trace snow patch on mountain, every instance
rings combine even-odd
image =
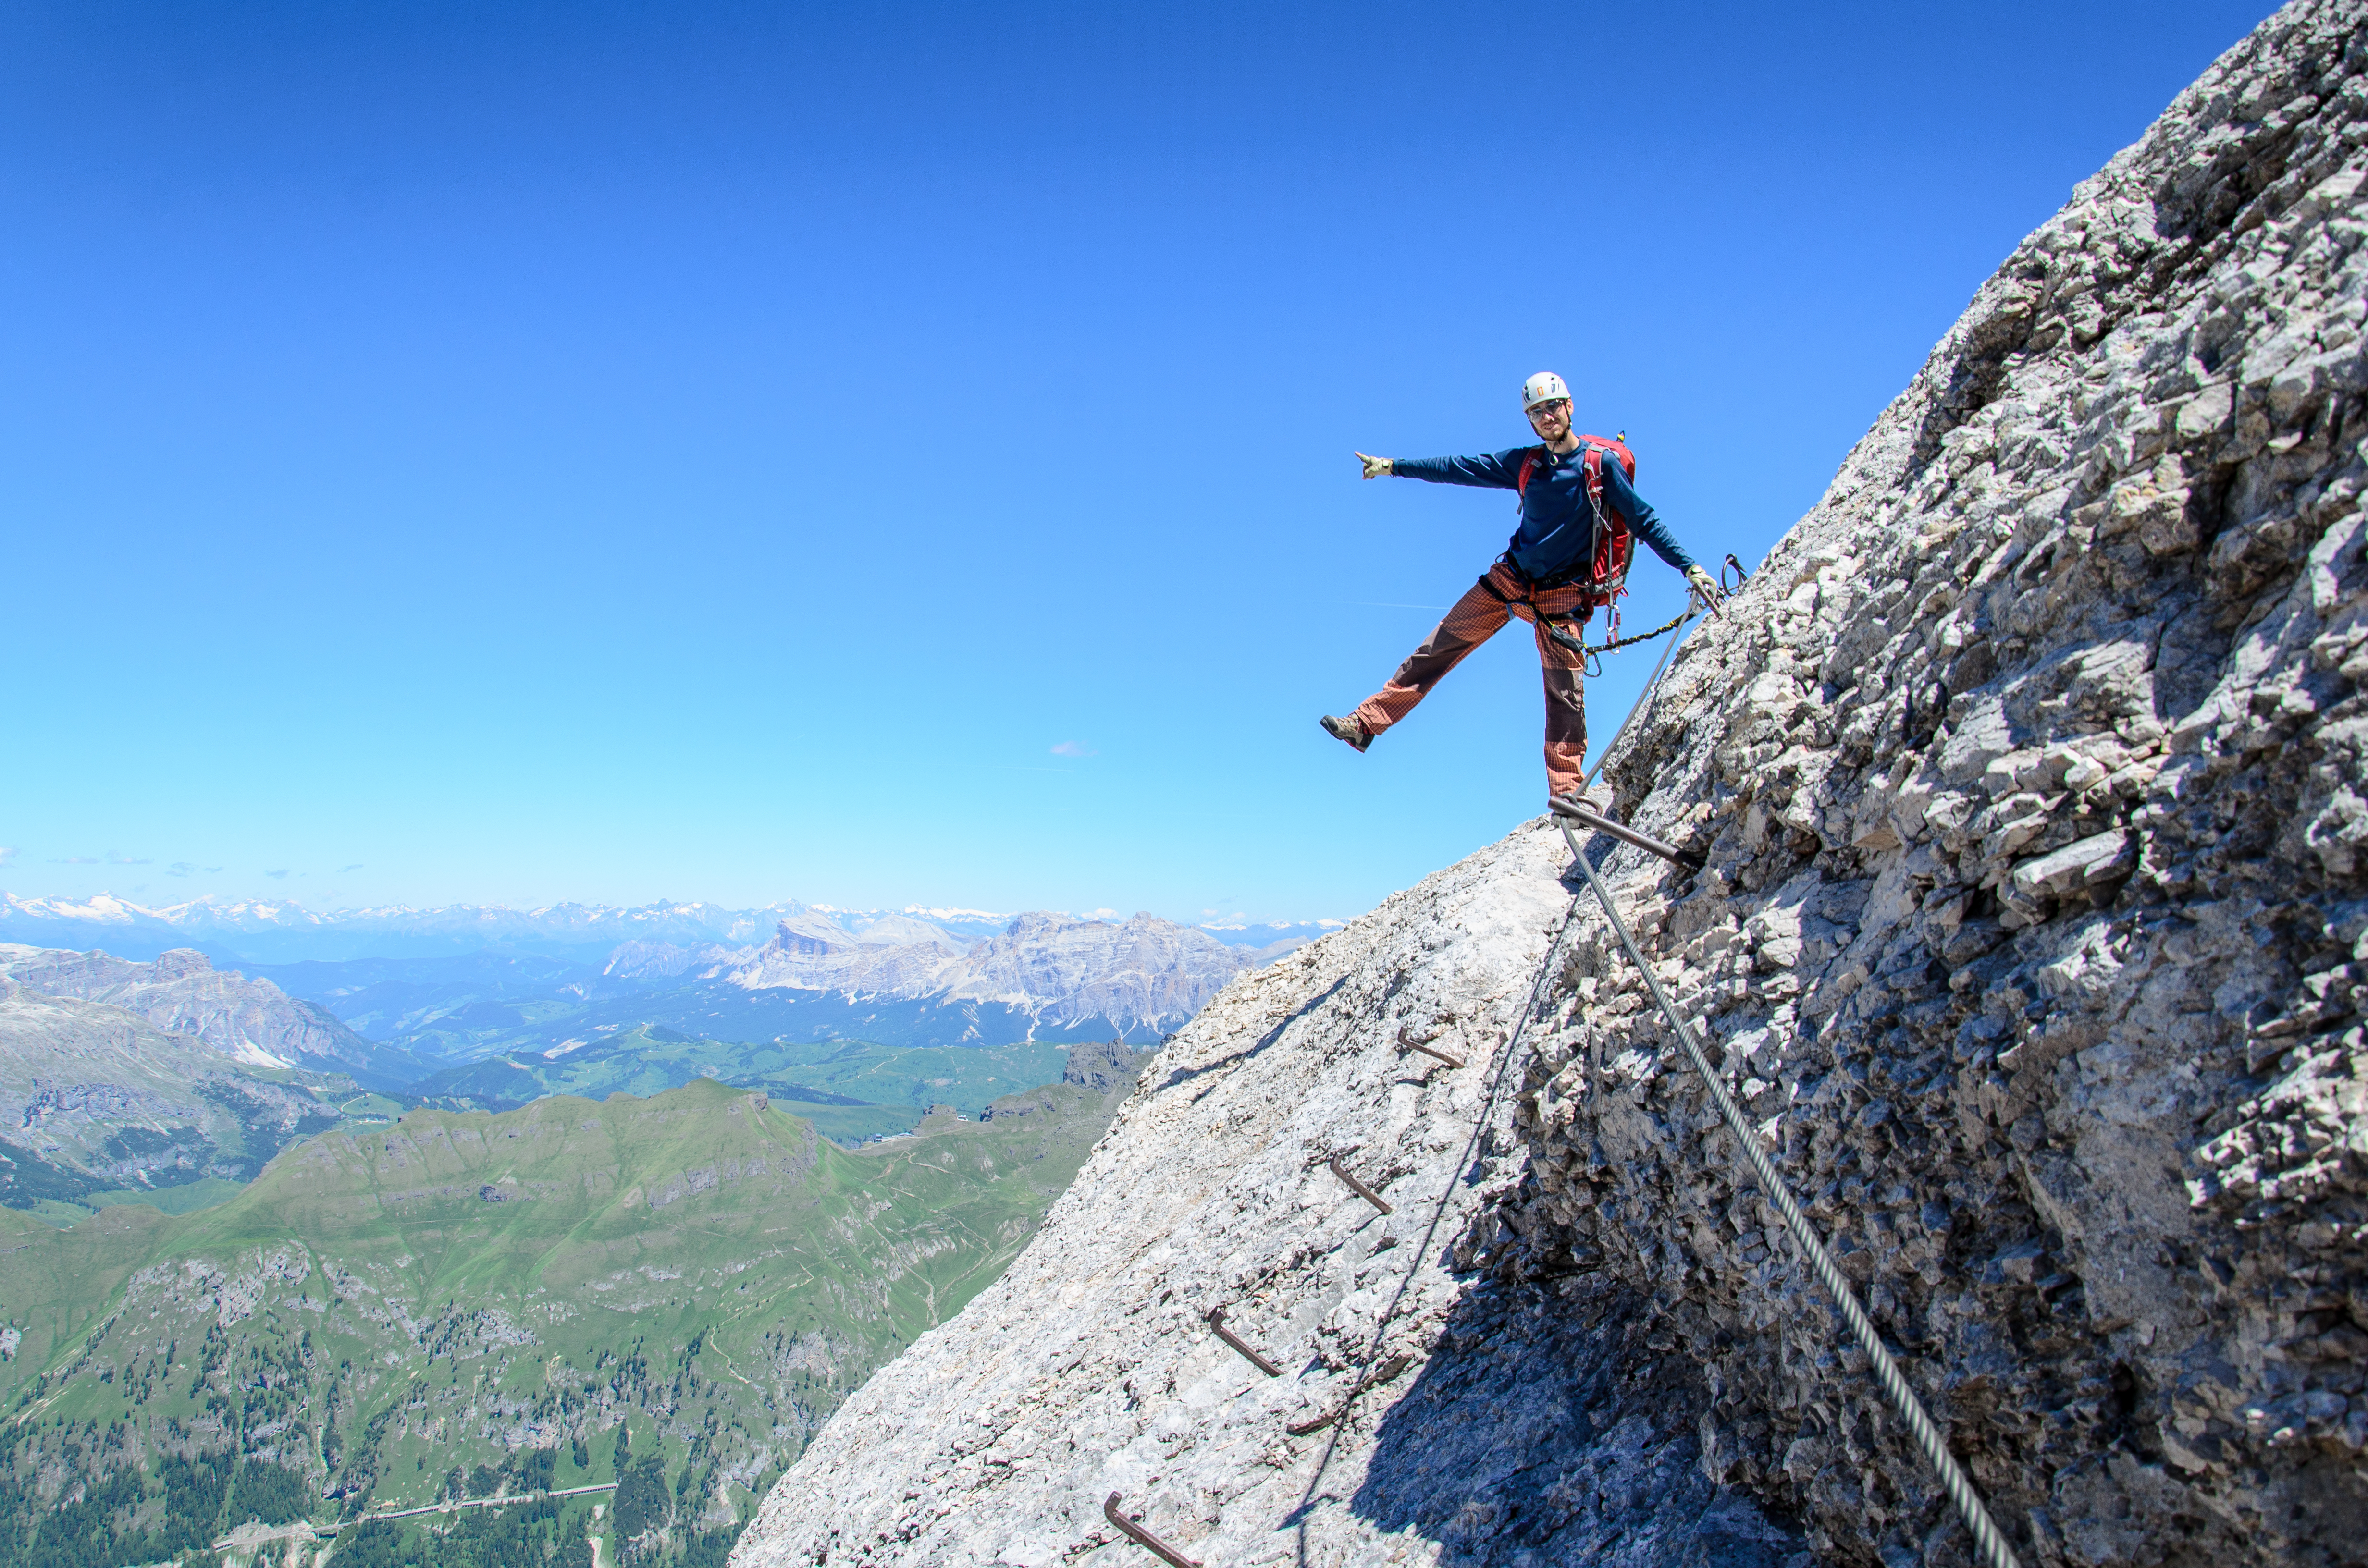
[[[136,963],[97,951],[83,953],[0,944],[0,973],[40,994],[105,1003],[126,1009],[163,1034],[193,1036],[223,1056],[252,1066],[279,1070],[298,1067],[370,1074],[373,1066],[373,1047],[333,1015],[312,1003],[290,998],[271,982],[215,970],[204,954],[187,949],[169,950],[152,963]]]

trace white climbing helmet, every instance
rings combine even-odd
[[[1526,414],[1541,403],[1555,401],[1568,401],[1570,394],[1562,378],[1553,372],[1542,371],[1529,377],[1522,387],[1522,411]]]

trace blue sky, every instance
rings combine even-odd
[[[1629,431],[1641,490],[1700,557],[1764,555],[2011,246],[2267,11],[2261,4],[1557,8],[120,5],[0,5],[0,531],[9,675],[0,886],[21,894],[292,895],[313,904],[681,898],[1346,916],[1494,838],[1541,807],[1540,697],[1527,637],[1500,636],[1363,758],[1315,727],[1367,694],[1504,544],[1508,498],[1397,481],[1360,483],[1350,449],[1420,456],[1516,445],[1521,377],[1552,367],[1573,381],[1581,427]],[[1589,692],[1606,737],[1649,665],[1633,654]],[[1675,578],[1645,562],[1631,621],[1675,608]]]

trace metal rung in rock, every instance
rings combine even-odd
[[[1331,1425],[1346,1414],[1350,1403],[1366,1389],[1388,1383],[1401,1374],[1412,1362],[1411,1356],[1403,1353],[1393,1356],[1356,1385],[1338,1407],[1304,1423],[1287,1426],[1286,1430],[1293,1436],[1309,1436]]]
[[[1201,1568],[1201,1564],[1185,1556],[1124,1516],[1118,1507],[1122,1494],[1113,1491],[1106,1499],[1104,1509],[1106,1518],[1130,1538],[1176,1568]]]
[[[1426,1054],[1452,1067],[1460,1068],[1466,1064],[1464,1060],[1428,1044],[1405,1039],[1402,1034],[1400,1043],[1407,1048]]]
[[[1693,870],[1701,870],[1706,864],[1707,856],[1685,850],[1615,822],[1588,806],[1578,804],[1566,798],[1557,797],[1549,801],[1552,813],[1593,830],[1605,833],[1622,841],[1656,855]]]
[[[1345,1169],[1340,1163],[1341,1155],[1337,1153],[1328,1158],[1327,1165],[1334,1174],[1353,1190],[1372,1204],[1384,1216],[1394,1212],[1392,1206],[1371,1188]]]
[[[1224,1326],[1225,1308],[1219,1306],[1212,1309],[1204,1320],[1218,1336],[1269,1378],[1282,1375],[1282,1369],[1273,1364]]]

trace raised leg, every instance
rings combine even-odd
[[[1386,685],[1354,710],[1354,716],[1370,735],[1379,735],[1411,711],[1440,679],[1475,648],[1506,625],[1510,614],[1504,601],[1483,585],[1476,585],[1463,595],[1414,653],[1401,665]]]

